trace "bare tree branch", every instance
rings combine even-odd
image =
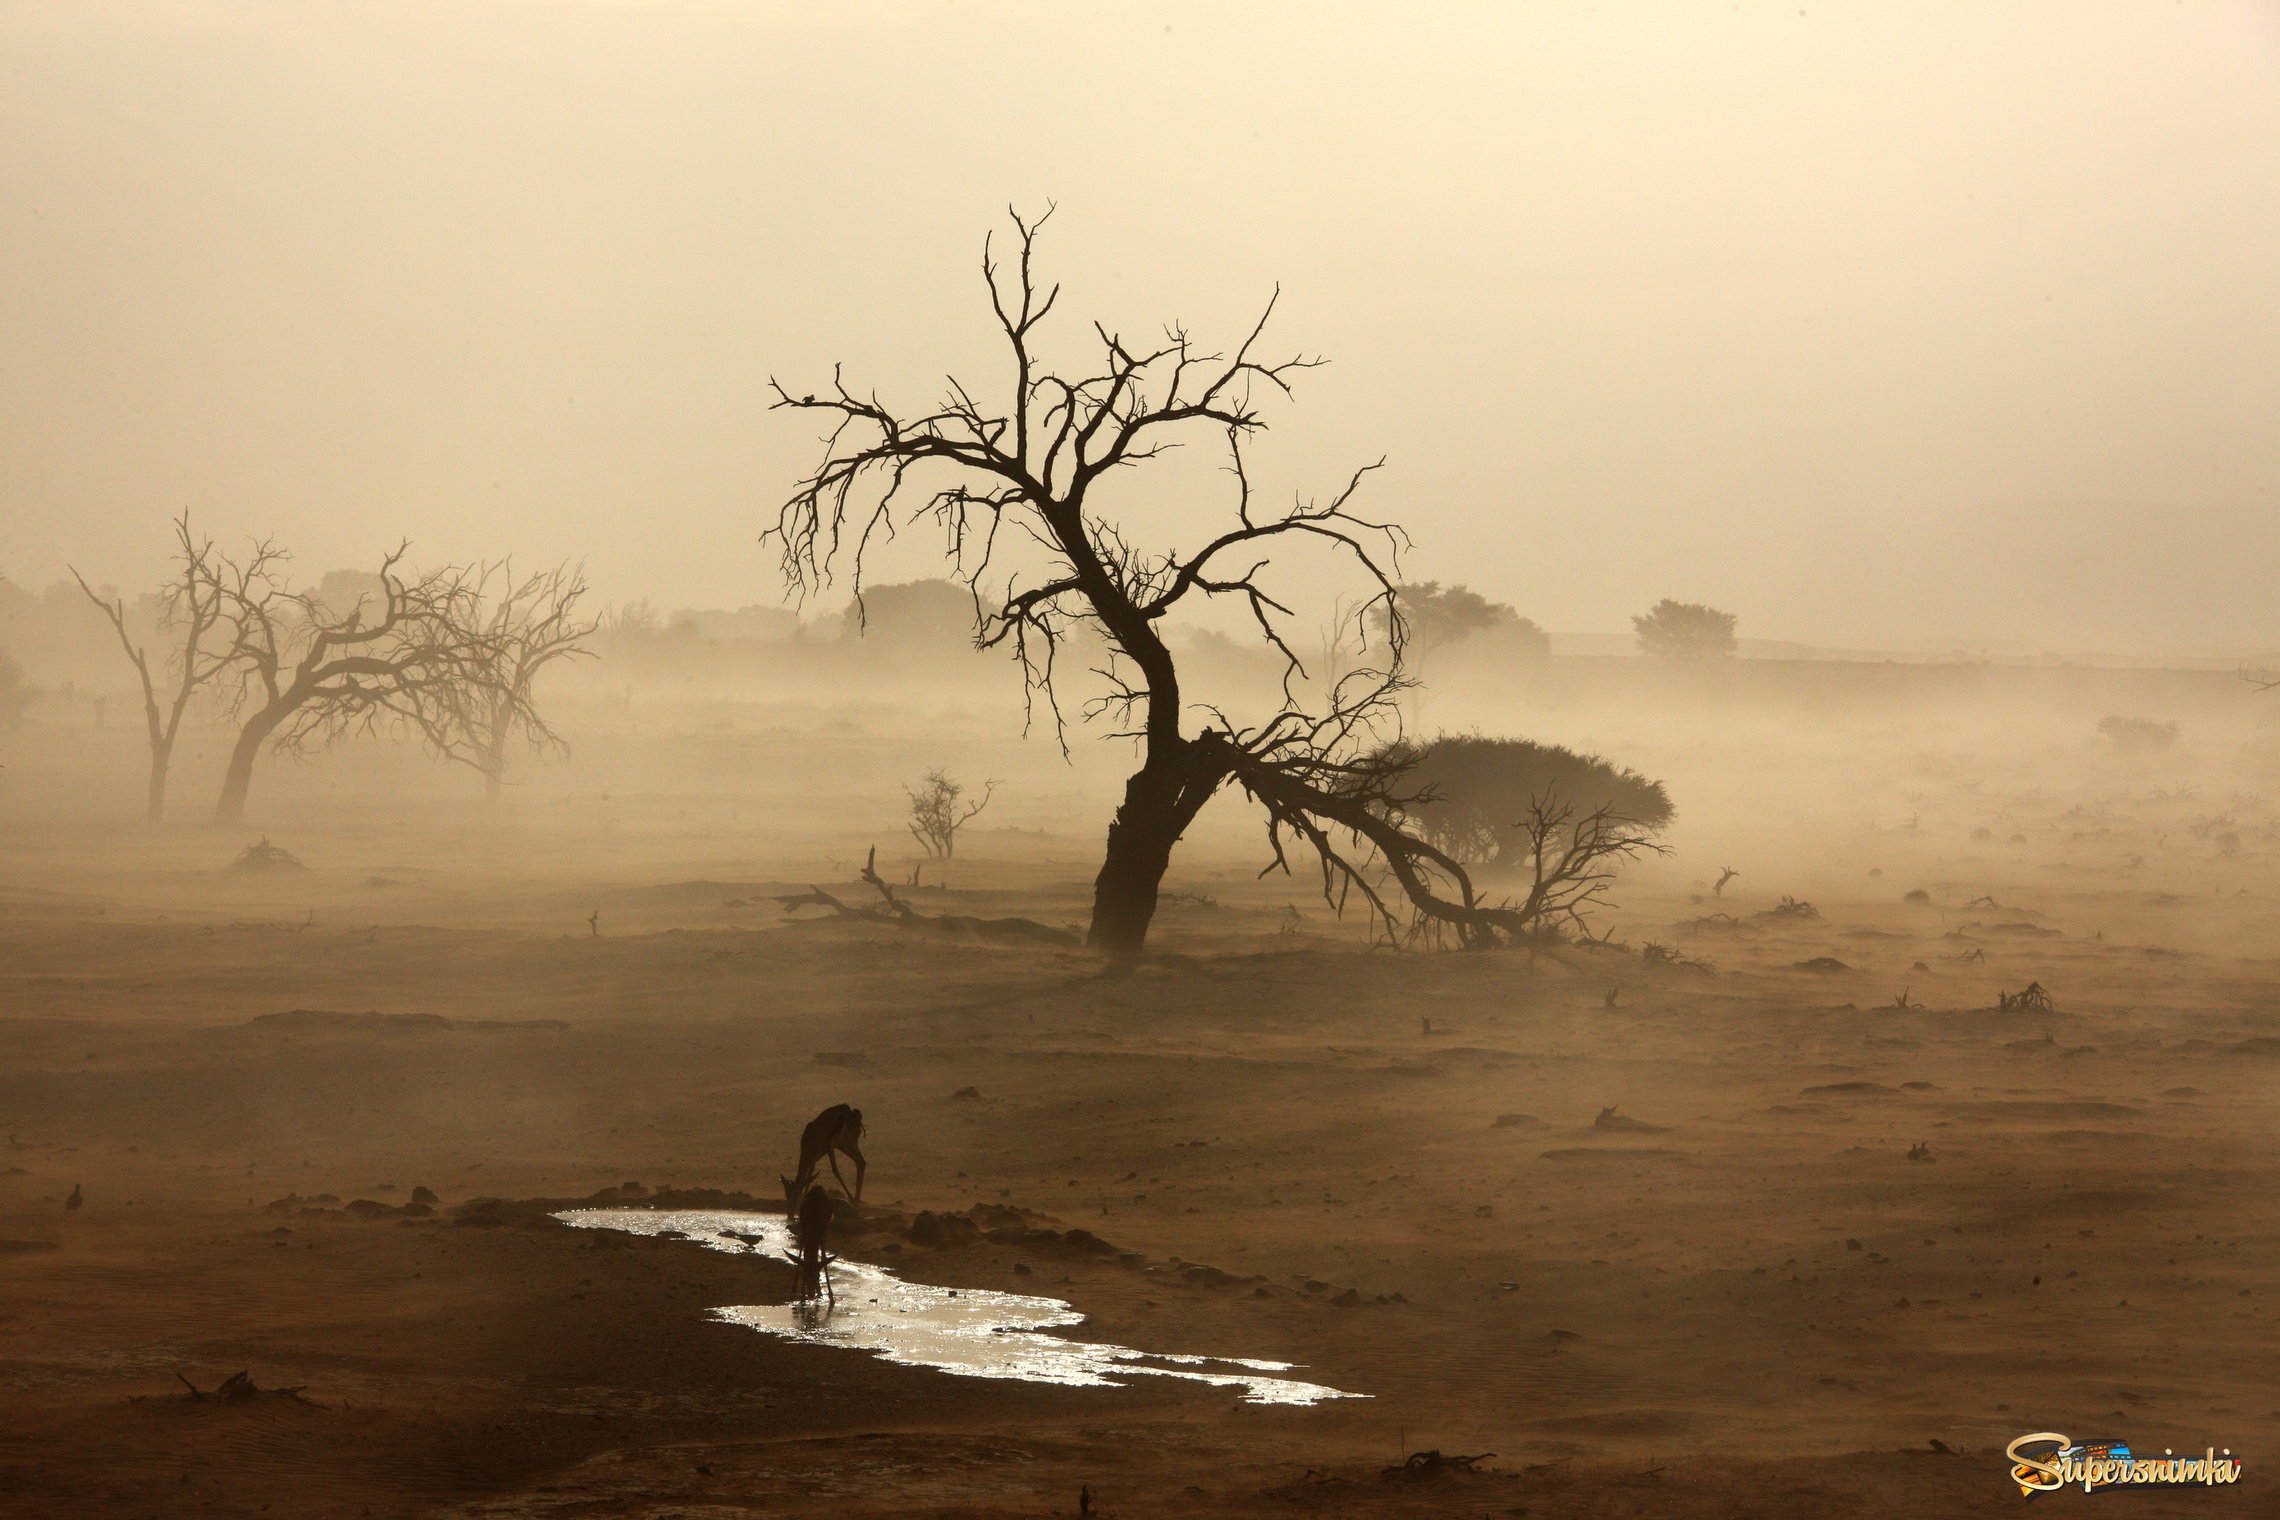
[[[438,755],[478,771],[491,798],[501,794],[510,746],[518,736],[532,753],[565,753],[568,745],[537,710],[534,687],[540,674],[555,663],[591,655],[587,643],[599,628],[598,620],[577,610],[588,589],[582,568],[569,564],[519,577],[508,560],[475,567],[467,579],[462,614],[478,639],[445,678],[417,678],[401,682],[386,704],[419,731]]]
[[[232,710],[241,720],[217,808],[217,821],[235,822],[242,814],[255,760],[265,746],[300,753],[393,723],[405,723],[434,740],[440,715],[467,708],[512,665],[505,638],[480,623],[482,572],[450,566],[414,577],[399,571],[408,546],[400,545],[381,561],[377,607],[368,592],[345,610],[328,607],[315,594],[292,589],[285,579],[286,555],[261,541],[240,560],[216,552],[209,562],[234,683]]]

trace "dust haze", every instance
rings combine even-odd
[[[2037,1478],[2005,1453],[2033,1431],[2201,1463],[2137,1479],[2271,1492],[2276,1009],[2271,880],[2280,849],[2280,629],[2271,598],[2280,31],[2262,6],[1101,6],[512,3],[354,7],[150,0],[10,12],[0,113],[0,491],[0,1507],[24,1516],[1761,1516],[1994,1514]],[[2160,1515],[2248,1498],[2153,1489],[2128,1502]]]

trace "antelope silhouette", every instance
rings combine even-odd
[[[801,1139],[798,1167],[793,1177],[785,1180],[787,1204],[796,1211],[809,1186],[815,1182],[819,1163],[828,1162],[842,1191],[852,1201],[859,1202],[867,1166],[859,1145],[864,1126],[861,1111],[845,1104],[837,1104],[823,1110],[805,1126]],[[850,1191],[837,1159],[841,1154],[851,1159],[855,1169],[855,1183]]]

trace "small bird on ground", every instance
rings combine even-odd
[[[64,1208],[68,1212],[77,1212],[83,1205],[84,1201],[81,1184],[75,1184],[71,1193],[65,1202]]]

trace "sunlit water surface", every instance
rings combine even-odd
[[[1324,1386],[1262,1375],[1289,1370],[1293,1364],[1263,1360],[1162,1354],[1067,1340],[1038,1331],[1081,1324],[1084,1316],[1059,1299],[907,1283],[885,1267],[843,1259],[831,1267],[834,1303],[715,1307],[714,1317],[785,1338],[870,1352],[884,1359],[967,1376],[1079,1385],[1121,1385],[1119,1375],[1148,1374],[1241,1388],[1246,1402],[1305,1405],[1332,1398],[1364,1397]],[[620,1230],[648,1236],[681,1236],[709,1249],[793,1259],[788,1228],[779,1214],[588,1208],[554,1216],[572,1227]]]

